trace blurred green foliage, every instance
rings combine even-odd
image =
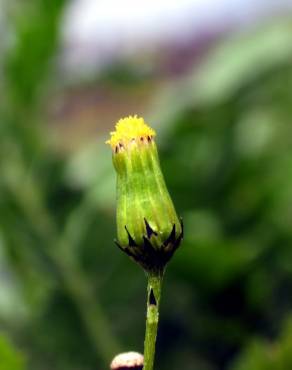
[[[157,124],[162,167],[177,208],[185,220],[185,242],[169,266],[165,280],[158,344],[157,362],[159,369],[242,370],[290,369],[291,363],[289,345],[292,340],[291,322],[292,254],[291,244],[292,232],[292,74],[291,23],[283,21],[231,37],[210,53],[204,65],[191,71],[184,79],[170,83],[166,89],[159,89],[153,108],[146,119]],[[19,3],[9,25],[13,41],[0,59],[4,78],[0,107],[0,325],[28,360],[28,369],[84,370],[106,369],[112,356],[120,350],[143,350],[145,281],[142,272],[114,247],[115,182],[110,150],[105,147],[102,136],[77,152],[63,155],[50,143],[50,130],[46,124],[46,104],[55,78],[54,59],[58,50],[58,33],[65,1],[39,1]],[[6,370],[23,369],[22,357],[0,340],[0,367]],[[110,75],[102,83],[118,76],[119,88],[126,77],[119,68],[114,74],[111,66]],[[1,363],[3,356],[9,356],[10,365]],[[143,84],[143,79],[137,79],[136,85]]]
[[[2,336],[0,336],[0,368],[2,369],[17,370],[24,370],[25,368],[25,362],[23,357],[22,354],[15,350],[7,340]]]
[[[234,369],[237,370],[251,369],[258,370],[281,370],[290,369],[292,365],[291,340],[292,336],[292,328],[291,317],[283,324],[283,331],[279,339],[275,342],[264,340],[255,340],[249,344],[247,349],[240,355],[235,364]]]

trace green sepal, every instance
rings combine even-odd
[[[167,189],[160,167],[156,144],[150,137],[147,141],[141,139],[141,143],[134,140],[125,148],[122,146],[117,149],[113,155],[113,161],[117,174],[117,233],[118,239],[116,244],[129,255],[145,269],[149,271],[163,268],[177,248],[182,238],[183,232],[182,223],[178,218],[174,206]]]

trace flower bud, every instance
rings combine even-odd
[[[111,370],[142,370],[144,363],[144,359],[143,355],[137,352],[125,352],[127,353],[122,353],[115,356],[110,365]]]
[[[181,242],[183,235],[183,228],[182,223],[178,218],[164,180],[160,167],[157,149],[154,139],[156,132],[146,124],[143,119],[136,116],[130,116],[118,121],[115,131],[111,133],[111,138],[107,142],[113,148],[113,162],[117,175],[117,245],[147,271],[155,273],[162,273],[165,266]]]

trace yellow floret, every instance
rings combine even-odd
[[[112,146],[113,150],[117,145],[121,144],[125,146],[133,139],[142,139],[140,138],[146,139],[149,137],[153,138],[156,134],[155,131],[146,124],[143,118],[133,115],[135,116],[130,116],[120,119],[117,123],[115,127],[115,131],[110,133],[111,137],[106,143]]]

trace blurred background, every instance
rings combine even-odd
[[[292,39],[292,0],[162,0],[132,1],[56,0],[0,0],[0,370],[107,370],[112,357],[120,351],[143,351],[146,281],[142,271],[115,247],[115,175],[111,160],[111,150],[103,143],[119,118],[131,114],[142,115],[156,130],[163,172],[178,211],[185,223],[185,239],[168,268],[165,280],[158,340],[156,370],[288,370],[292,368]]]

